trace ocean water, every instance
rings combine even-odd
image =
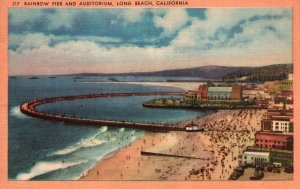
[[[132,129],[118,128],[110,128],[105,126],[93,127],[73,125],[66,125],[62,123],[38,119],[27,116],[21,113],[18,106],[23,102],[31,99],[60,96],[65,95],[76,95],[96,93],[142,92],[167,91],[183,91],[179,88],[123,84],[91,83],[77,82],[74,77],[68,76],[61,76],[56,78],[40,77],[37,79],[29,79],[29,77],[9,78],[8,137],[8,171],[9,179],[16,180],[72,180],[77,179],[95,164],[106,156],[112,156],[118,149],[127,145],[144,135],[144,131]],[[43,105],[39,107],[39,110],[83,117],[133,121],[138,122],[147,122],[175,124],[212,113],[193,110],[145,108],[141,106],[143,102],[158,97],[152,96],[145,96],[143,97],[123,97],[66,101]],[[140,78],[136,77],[126,77],[125,81],[137,81],[152,80],[148,77]],[[88,80],[105,81],[110,79],[107,77],[93,77],[89,76]],[[167,80],[171,78],[158,78],[160,81],[163,79]],[[155,77],[151,79],[155,82]]]

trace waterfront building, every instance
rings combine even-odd
[[[197,92],[197,101],[241,101],[242,99],[242,88],[240,85],[228,86],[216,86],[200,85]],[[190,97],[191,95],[190,96],[191,93],[187,94],[186,93],[186,97]]]
[[[271,131],[272,129],[272,122],[271,118],[265,118],[261,120],[261,130],[264,131]]]
[[[290,122],[291,118],[288,116],[272,116],[272,131],[275,132],[292,132],[293,129],[291,127],[291,120]]]
[[[255,144],[257,147],[268,148],[281,149],[292,150],[293,148],[293,134],[291,133],[283,133],[265,132],[257,132],[255,136]]]
[[[190,90],[186,92],[185,95],[185,99],[187,100],[196,101],[197,99],[197,91],[192,91]]]
[[[199,101],[208,100],[208,86],[206,85],[200,85],[197,92],[197,100]]]
[[[274,109],[268,109],[268,111],[265,117],[261,120],[261,130],[264,131],[273,131],[288,132],[292,132],[293,130],[293,113],[292,109],[281,109],[278,108]]]
[[[255,166],[265,166],[269,164],[270,160],[270,152],[256,151],[245,151],[242,156],[241,156],[239,160],[239,164],[242,166],[248,165]]]
[[[273,163],[280,164],[284,167],[291,166],[293,166],[293,151],[291,150],[273,149],[267,148],[263,148],[251,146],[248,146],[245,152],[269,152],[269,164],[275,164]]]
[[[281,132],[293,132],[293,123],[291,120],[290,116],[270,116],[272,117],[262,119],[261,121],[261,125],[262,131],[266,131]]]

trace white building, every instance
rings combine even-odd
[[[252,100],[256,98],[257,99],[269,99],[272,97],[268,94],[270,93],[267,93],[263,90],[254,90],[244,89],[242,93],[242,97],[245,99],[247,99]]]
[[[290,117],[288,116],[273,116],[272,119],[272,131],[283,132],[289,132],[291,131],[290,124]]]
[[[259,166],[264,166],[269,164],[270,160],[270,152],[259,152],[249,151],[245,151],[241,157],[240,161],[240,165],[242,166],[246,165]]]

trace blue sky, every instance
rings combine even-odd
[[[258,66],[282,63],[292,63],[292,13],[290,8],[218,8],[202,9],[197,9],[9,9],[9,71],[10,75],[53,74],[60,74],[86,72],[100,73],[119,72],[154,71],[158,70],[195,67],[209,65],[236,66]]]

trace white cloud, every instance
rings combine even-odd
[[[286,9],[208,9],[206,13],[207,20],[202,20],[195,18],[190,18],[185,10],[181,9],[163,9],[161,10],[153,10],[155,27],[163,27],[163,35],[157,37],[168,36],[178,32],[177,36],[173,39],[169,45],[164,47],[157,47],[151,46],[141,47],[124,43],[120,46],[116,47],[112,46],[108,47],[102,43],[121,43],[122,39],[103,36],[63,36],[47,35],[39,33],[20,35],[14,34],[10,35],[10,44],[16,44],[21,41],[21,45],[15,50],[9,50],[10,69],[9,70],[10,74],[58,74],[82,72],[120,72],[149,71],[202,66],[205,65],[256,66],[281,63],[292,63],[292,25],[290,12]],[[227,29],[229,29],[244,19],[248,19],[254,16],[263,16],[266,15],[273,15],[278,19],[258,19],[240,24],[242,31],[229,38],[225,33],[219,35],[217,40],[212,38],[213,34],[221,27]],[[146,10],[134,11],[132,13],[127,9],[120,12],[121,18],[127,18],[126,23],[142,22]],[[187,25],[188,21],[192,24]],[[151,39],[154,41],[158,39]]]
[[[281,15],[290,16],[290,9],[286,8],[282,9],[283,8],[213,8],[211,9],[207,9],[206,12],[206,17],[207,19],[201,21],[201,25],[205,30],[207,35],[211,35],[219,28],[227,28],[227,29],[235,25],[240,21],[244,19],[248,19],[254,16],[275,15]]]
[[[160,27],[164,29],[162,36],[165,37],[173,34],[179,30],[182,27],[189,21],[189,17],[185,9],[171,9],[167,11],[166,12],[163,16],[159,15],[156,15],[154,18],[154,23],[156,27]]]
[[[22,51],[26,51],[31,50],[35,48],[38,48],[42,46],[48,46],[51,41],[51,39],[52,35],[47,36],[42,33],[35,33],[33,34],[27,34],[23,36],[21,35],[10,35],[9,38],[10,43],[17,45],[17,44],[19,45],[18,52]]]
[[[213,51],[219,48],[226,49],[231,49],[235,47],[244,48],[245,52],[249,48],[264,49],[271,49],[275,46],[281,46],[285,48],[291,47],[292,33],[292,24],[290,16],[286,9],[258,9],[260,10],[252,9],[209,9],[207,13],[207,20],[202,20],[194,19],[190,25],[179,32],[178,35],[171,43],[179,51],[204,51],[209,50]],[[241,31],[236,33],[232,36],[228,37],[229,30],[245,18],[244,22],[239,24]],[[258,19],[259,16],[263,16],[266,15],[270,15],[278,18],[276,19]],[[214,34],[220,27],[227,29],[223,32],[219,32],[217,40]],[[248,20],[254,16],[258,17],[251,21]]]

